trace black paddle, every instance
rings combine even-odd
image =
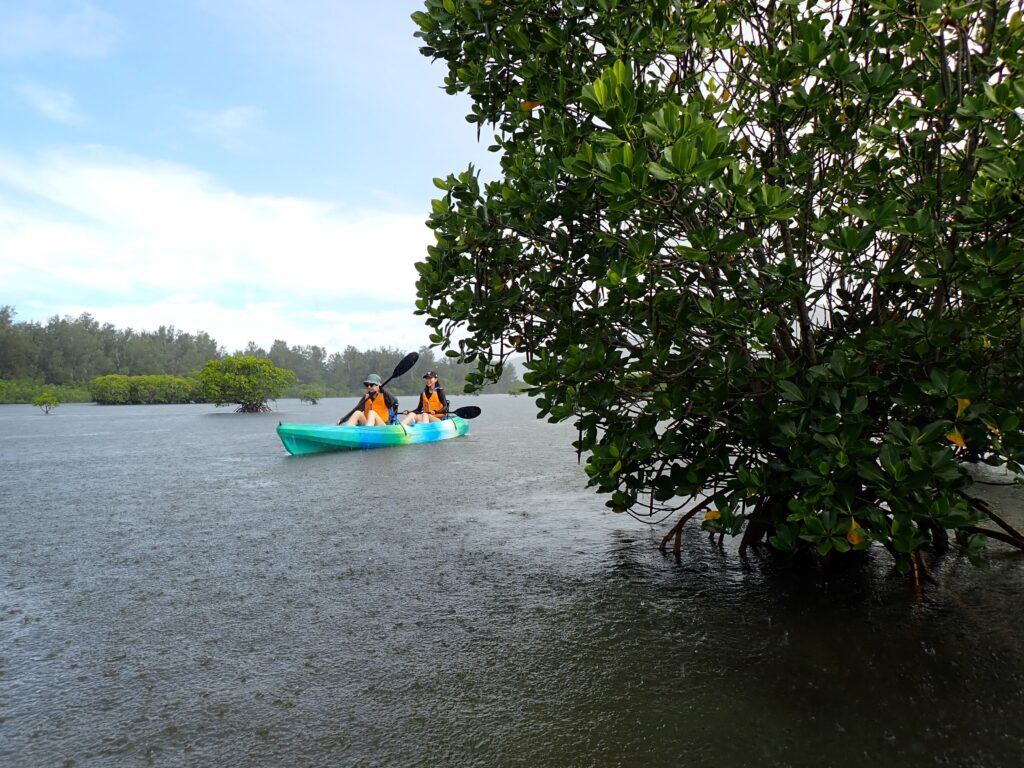
[[[381,384],[380,388],[382,392],[385,385],[394,379],[402,375],[412,368],[416,363],[418,359],[418,353],[412,351],[402,359],[395,368],[391,376]],[[348,420],[351,416],[358,409],[358,405],[340,419],[338,423],[341,424]]]
[[[458,416],[464,419],[472,419],[478,417],[481,413],[481,409],[477,406],[465,406],[456,409],[453,411],[438,411],[431,415],[433,415],[446,413]],[[404,411],[404,414],[412,413],[414,411]]]

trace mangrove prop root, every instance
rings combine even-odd
[[[910,577],[915,599],[920,599],[922,595],[922,586],[919,568],[919,562],[915,552],[915,556],[911,560],[911,564]]]
[[[998,531],[976,526],[971,526],[965,529],[968,533],[980,534],[1003,542],[1024,551],[1024,539],[1020,538]]]
[[[712,502],[714,497],[709,497],[684,514],[670,530],[664,536],[659,546],[660,551],[665,552],[669,540],[674,537],[676,540],[673,547],[674,553],[678,556],[681,549],[681,531],[686,522]]]
[[[749,520],[744,531],[739,548],[739,553],[740,557],[746,557],[747,546],[755,546],[759,545],[771,526],[766,523],[755,520]]]
[[[1024,542],[1024,536],[994,512],[988,504],[981,499],[973,498],[969,498],[968,501],[971,506],[981,511],[986,515],[1009,535],[1018,541]]]
[[[681,548],[681,531],[686,522],[694,516],[696,510],[692,510],[683,515],[677,523],[665,534],[659,546],[660,551],[665,552],[669,540],[675,537]]]
[[[921,550],[914,551],[912,559],[912,578],[916,588],[920,588],[923,582],[928,582],[935,585],[937,582],[925,564]]]
[[[929,520],[924,520],[921,524],[922,531],[929,535],[932,543],[933,549],[938,553],[946,552],[948,548],[949,537],[945,529]]]

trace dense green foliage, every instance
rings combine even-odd
[[[234,402],[239,405],[238,412],[252,413],[270,411],[267,400],[278,399],[296,379],[296,374],[292,371],[278,368],[269,360],[252,356],[237,356],[208,361],[199,374],[199,387],[205,399],[218,406]]]
[[[990,511],[970,497],[971,478],[959,460],[973,457],[1018,471],[1024,459],[1022,317],[1024,298],[1024,82],[1021,77],[1024,36],[1018,7],[1006,2],[862,2],[621,0],[428,0],[416,19],[425,55],[448,62],[447,91],[472,98],[470,121],[495,128],[503,179],[483,185],[472,169],[440,181],[430,220],[437,238],[420,270],[418,307],[437,331],[433,340],[479,362],[482,382],[513,352],[524,353],[541,416],[576,420],[590,478],[613,508],[651,517],[684,509],[670,535],[698,513],[710,533],[744,534],[741,550],[767,536],[776,549],[842,553],[881,543],[902,568],[920,573],[922,547],[946,545],[949,531],[974,556],[985,534],[1024,548],[1020,534],[979,528]]]
[[[46,324],[14,322],[15,310],[9,306],[0,306],[0,379],[38,379],[53,384],[86,384],[95,377],[112,373],[128,375],[165,374],[182,376],[197,370],[208,360],[222,355],[215,341],[203,332],[191,335],[163,325],[156,332],[120,330],[109,324],[101,325],[87,313],[75,318],[52,317]]]
[[[42,410],[44,414],[48,414],[54,408],[58,407],[60,402],[56,396],[47,391],[40,394],[34,398],[32,404]]]
[[[36,397],[45,392],[51,392],[63,403],[85,403],[93,400],[86,384],[55,385],[36,380],[18,379],[16,380],[0,380],[0,404],[13,403],[31,404]]]
[[[58,394],[63,403],[89,401],[88,386],[94,378],[110,375],[135,376],[148,375],[193,376],[209,360],[224,357],[224,350],[204,332],[191,335],[176,331],[173,327],[161,327],[155,332],[119,331],[108,324],[100,325],[88,313],[77,318],[52,318],[45,325],[14,322],[15,310],[8,305],[0,307],[0,403],[28,402],[45,388],[56,392],[55,385],[62,388]],[[362,351],[350,346],[342,352],[328,355],[320,346],[289,346],[284,340],[276,340],[268,352],[252,342],[237,354],[268,359],[280,368],[296,371],[298,384],[285,395],[299,397],[299,386],[315,386],[328,396],[350,396],[362,393],[362,381],[368,372],[387,373],[409,351],[385,348]],[[421,349],[419,369],[388,386],[398,394],[413,394],[422,386],[421,371],[437,369],[445,386],[454,393],[460,392],[465,375],[474,367],[451,359],[435,360],[431,349]],[[512,386],[520,383],[511,369],[488,391],[505,393]],[[184,400],[172,399],[166,402],[184,402],[202,399],[198,392]]]
[[[280,367],[296,371],[300,384],[319,387],[329,396],[348,396],[361,395],[364,390],[362,383],[368,373],[375,372],[386,378],[408,351],[384,347],[363,351],[350,346],[323,359],[320,347],[289,347],[277,340],[268,353],[252,344],[246,353],[261,357],[266,357]],[[415,369],[390,383],[387,388],[398,396],[415,394],[423,385],[421,375],[427,370],[438,371],[441,383],[452,393],[460,393],[464,386],[465,376],[475,370],[475,366],[444,357],[436,359],[431,348],[420,348],[420,357]],[[519,382],[513,370],[509,369],[486,391],[494,393],[504,393]],[[288,391],[288,396],[301,397],[298,387]]]
[[[94,378],[90,385],[90,392],[95,403],[105,405],[188,403],[203,400],[197,379],[166,375],[128,376],[117,374]]]

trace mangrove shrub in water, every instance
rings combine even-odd
[[[503,175],[484,185],[473,169],[438,181],[430,222],[437,240],[419,267],[418,308],[435,330],[432,341],[480,365],[476,384],[494,376],[511,353],[524,353],[541,416],[576,422],[589,476],[613,508],[651,517],[684,511],[662,546],[691,518],[711,533],[745,535],[740,548],[766,537],[777,549],[844,553],[880,542],[904,570],[921,566],[921,548],[954,538],[972,556],[987,534],[1024,548],[1020,534],[983,529],[987,511],[970,497],[971,479],[960,460],[979,459],[1018,471],[1024,452],[1021,430],[1024,148],[1020,5],[1003,2],[695,2],[691,0],[518,0],[429,0],[415,16],[425,55],[448,63],[446,90],[472,98],[470,121],[494,134]]]
[[[94,401],[101,405],[190,403],[203,399],[196,380],[168,375],[150,375],[130,376],[118,374],[111,374],[93,379],[90,383],[90,392]]]
[[[57,397],[49,392],[44,392],[34,398],[32,404],[41,409],[43,413],[48,415],[52,409],[58,407],[60,403]]]
[[[268,400],[277,399],[295,382],[296,374],[292,371],[279,368],[268,359],[251,356],[236,356],[208,361],[199,374],[200,389],[206,400],[218,406],[230,403],[238,403],[237,412],[255,413],[269,411]]]
[[[300,402],[307,402],[311,405],[316,405],[320,399],[324,397],[322,391],[317,388],[307,386],[299,389],[299,396]]]

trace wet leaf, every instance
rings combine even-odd
[[[849,543],[856,546],[862,543],[865,540],[859,531],[860,527],[856,520],[854,518],[851,522],[850,530],[846,533],[846,538]]]

